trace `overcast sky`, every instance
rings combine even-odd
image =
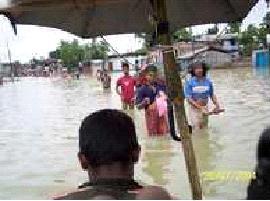
[[[72,40],[77,37],[66,32],[55,29],[39,27],[38,26],[20,25],[18,27],[18,35],[14,37],[13,31],[8,20],[0,15],[0,62],[8,62],[7,44],[11,50],[12,56],[12,60],[18,60],[22,62],[27,62],[34,57],[39,58],[40,56],[47,57],[49,51],[54,50],[59,44],[60,40]],[[122,53],[132,51],[137,49],[141,47],[141,42],[132,35],[118,35],[116,36],[107,36],[106,38],[111,45],[118,51]],[[264,0],[260,0],[258,4],[254,7],[245,20],[244,20],[243,25],[244,29],[248,24],[260,24],[267,11],[266,4]],[[196,34],[205,32],[211,25],[201,25],[193,28],[193,30]],[[0,0],[0,6],[4,6],[6,0]],[[79,39],[80,42],[86,42],[91,40],[83,40]],[[224,25],[220,25],[220,28],[224,27]]]

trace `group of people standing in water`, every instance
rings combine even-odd
[[[119,110],[105,109],[89,114],[82,122],[79,131],[79,147],[78,158],[81,165],[82,169],[86,171],[88,176],[88,181],[79,186],[79,190],[53,197],[58,200],[67,199],[72,199],[76,200],[81,199],[123,199],[164,200],[175,199],[175,197],[159,186],[152,186],[142,185],[134,179],[134,165],[139,161],[141,149],[137,136],[135,126],[131,117]],[[147,123],[155,114],[166,114],[166,110],[158,110],[161,108],[165,109],[166,97],[166,86],[163,80],[154,76],[151,72],[146,71],[141,73],[139,77],[135,78],[129,75],[129,67],[127,63],[123,65],[124,75],[118,79],[116,90],[120,94],[124,109],[134,109],[135,104],[138,109],[145,109]],[[197,123],[200,129],[204,120],[211,114],[217,114],[223,111],[221,108],[214,91],[213,83],[207,76],[205,63],[196,63],[192,65],[190,73],[190,78],[185,81],[185,95],[189,108],[189,116],[192,115],[190,121],[193,127]],[[270,143],[270,127],[264,130],[259,139],[257,149],[257,162],[254,176],[248,184],[247,195],[247,200],[264,199],[270,199],[270,153],[269,149]],[[209,99],[211,99],[214,105],[213,109],[209,109]],[[151,129],[148,124],[148,133]]]
[[[123,110],[132,109],[136,106],[137,109],[145,109],[145,116],[147,131],[149,135],[163,135],[169,132],[167,101],[167,91],[165,81],[154,72],[148,69],[155,69],[155,66],[149,66],[136,77],[131,76],[129,73],[129,64],[125,63],[123,66],[123,71],[124,75],[117,80],[116,87],[116,92],[121,96],[122,108]],[[186,80],[185,85],[184,92],[188,105],[188,113],[189,125],[194,129],[201,129],[207,127],[208,123],[208,116],[218,114],[225,109],[221,109],[217,98],[214,92],[213,84],[209,77],[207,77],[207,69],[205,63],[195,63],[191,65],[190,78]],[[211,109],[209,105],[209,99],[211,99],[215,107]]]
[[[165,82],[161,79],[155,76],[153,72],[147,70],[141,71],[137,77],[130,76],[129,71],[129,64],[123,64],[123,69],[124,75],[117,80],[116,87],[116,92],[120,95],[122,104],[122,109],[132,109],[136,106],[137,109],[141,110],[145,110],[145,115],[147,131],[149,135],[163,135],[169,132],[167,114],[167,105],[166,89]],[[121,88],[121,90],[118,89]]]

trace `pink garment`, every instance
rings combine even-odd
[[[145,70],[147,66],[147,64],[143,64],[141,67],[141,70]]]
[[[160,90],[159,95],[156,99],[156,103],[159,117],[161,117],[167,115],[167,98],[163,91],[161,91]]]

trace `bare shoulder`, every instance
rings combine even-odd
[[[137,200],[170,200],[172,199],[170,195],[164,188],[157,186],[145,186],[145,187],[141,189],[138,193],[136,197]]]

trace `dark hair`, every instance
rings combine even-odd
[[[105,109],[93,113],[86,117],[83,121],[79,130],[79,148],[81,153],[85,155],[91,165],[96,167],[101,165],[110,164],[114,162],[118,162],[127,163],[133,162],[132,153],[135,150],[139,148],[139,146],[136,135],[135,128],[133,121],[129,116],[124,113],[117,110],[109,109]]]
[[[258,142],[257,155],[257,161],[256,174],[259,176],[270,185],[270,127],[267,127],[262,133],[260,137]],[[270,189],[269,192],[270,194]]]
[[[195,73],[195,69],[199,66],[201,66],[203,70],[203,75],[205,78],[207,71],[207,67],[205,63],[203,62],[197,62],[192,64],[191,65],[191,71],[190,72],[192,77],[196,76]]]
[[[250,182],[248,186],[247,197],[247,199],[253,199],[251,200],[258,199],[270,199],[270,127],[269,127],[263,131],[260,137],[258,142],[257,155],[257,163],[255,172],[256,178],[253,178]]]
[[[123,65],[123,69],[125,67],[129,68],[129,64],[127,63],[123,63],[122,67]]]
[[[258,142],[257,159],[268,158],[270,161],[270,127],[269,127],[265,129],[262,133],[260,137]]]

